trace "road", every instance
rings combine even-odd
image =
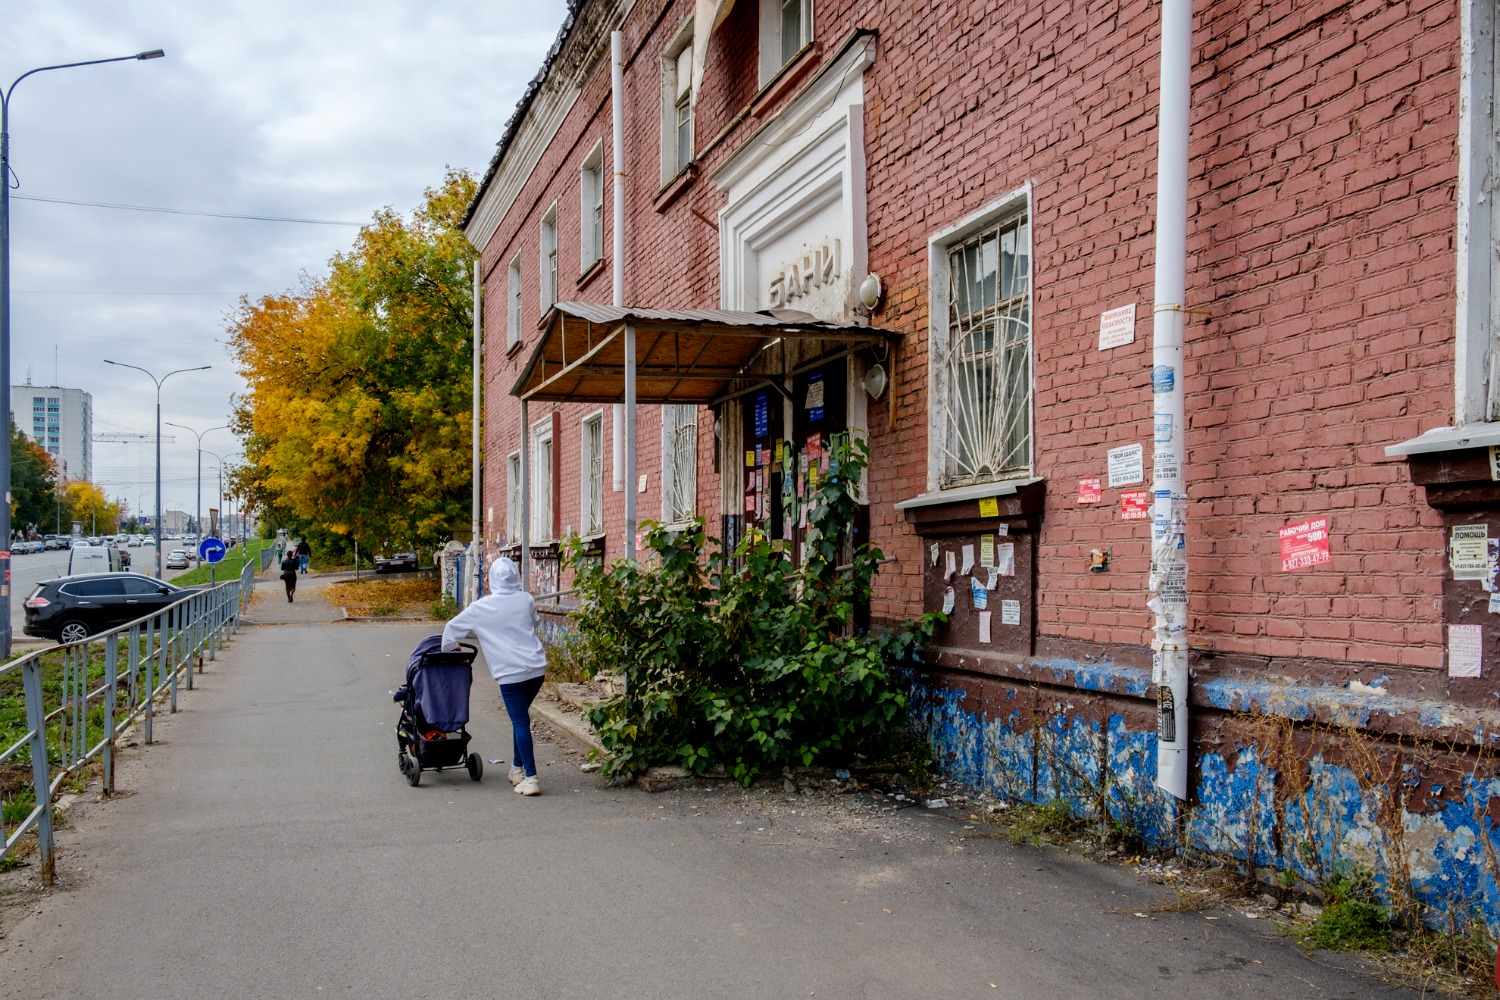
[[[38,583],[67,574],[68,552],[64,550],[37,552],[12,555],[11,625],[14,642],[27,642],[36,641],[22,633],[24,622],[24,601]],[[132,571],[147,572],[153,560],[154,548],[138,547],[125,549],[132,557]],[[168,581],[185,571],[181,570],[166,570],[163,578]],[[182,543],[163,543],[163,555],[175,547],[183,547]]]
[[[389,690],[400,680],[407,652],[431,626],[320,624],[330,613],[310,578],[290,606],[268,585],[251,611],[264,626],[245,629],[159,728],[162,745],[127,751],[119,779],[126,796],[80,808],[60,838],[59,888],[11,908],[0,944],[0,998],[269,998],[387,997],[852,998],[1043,997],[1416,998],[1382,983],[1355,960],[1303,955],[1272,927],[1233,909],[1170,913],[1179,895],[1124,868],[995,839],[966,839],[965,820],[920,810],[883,811],[868,798],[725,788],[647,794],[584,774],[566,749],[540,745],[542,797],[514,796],[499,763],[476,785],[462,771],[427,775],[412,789],[397,772]],[[472,702],[474,747],[489,758],[503,757],[510,737],[491,683],[479,681]]]

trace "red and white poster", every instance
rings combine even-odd
[[[1120,520],[1149,520],[1152,495],[1150,490],[1139,490],[1137,491],[1122,491],[1120,495]]]
[[[1099,504],[1102,498],[1101,485],[1101,478],[1097,477],[1079,479],[1079,484],[1077,504]]]
[[[1279,536],[1282,572],[1306,568],[1331,561],[1328,531],[1328,518],[1311,519],[1297,524],[1285,526],[1279,530]]]

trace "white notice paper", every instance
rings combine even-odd
[[[1003,625],[1020,625],[1020,600],[1001,600],[1001,620]]]
[[[929,548],[930,562],[931,566],[936,566],[938,560],[940,547],[938,543],[935,542],[930,544]]]
[[[945,558],[945,571],[944,580],[951,578],[956,572],[956,561],[955,554],[951,551],[944,552]]]
[[[952,614],[956,604],[956,595],[953,587],[947,587],[944,591],[942,607],[943,614]]]
[[[1132,343],[1134,339],[1135,319],[1135,304],[1109,310],[1100,314],[1099,349],[1106,350]]]
[[[1473,525],[1457,525],[1451,528],[1450,549],[1450,564],[1454,580],[1485,580],[1488,575],[1488,529],[1486,524]]]
[[[1015,544],[1011,542],[1005,542],[996,546],[995,559],[995,569],[1001,576],[1015,576]]]
[[[991,566],[988,570],[988,577],[986,585],[986,589],[990,591],[996,590],[999,576],[998,570]]]
[[[1144,470],[1143,447],[1139,443],[1108,450],[1107,457],[1108,484],[1109,488],[1140,483],[1144,482]]]
[[[979,620],[978,627],[978,641],[987,644],[991,642],[991,612],[987,611],[981,611],[978,616]]]
[[[974,554],[975,552],[973,544],[967,544],[962,546],[962,562],[961,573],[966,574],[970,573],[974,565]]]
[[[1482,625],[1448,625],[1448,676],[1453,677],[1480,677],[1482,665]]]

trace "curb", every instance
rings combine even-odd
[[[564,712],[556,704],[538,699],[532,706],[532,710],[546,722],[579,745],[583,750],[603,753],[602,746],[590,728],[577,716]]]

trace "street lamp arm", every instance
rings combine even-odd
[[[35,68],[16,78],[6,90],[4,94],[4,104],[8,106],[9,99],[15,88],[21,81],[32,75],[46,71],[126,61],[145,60],[165,57],[164,51],[159,49],[140,52],[132,55],[52,65]]]

